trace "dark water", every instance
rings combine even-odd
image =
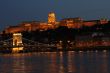
[[[1,54],[0,57],[0,73],[110,73],[110,52],[68,52],[64,53],[60,52],[48,52],[46,53],[42,52],[40,53],[34,53],[18,54]]]

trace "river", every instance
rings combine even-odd
[[[0,73],[110,73],[110,52],[105,52],[101,51],[103,52],[96,51],[92,52],[94,51],[82,52],[76,52],[70,51],[72,52],[47,52],[31,53],[26,53],[22,54],[24,53],[18,54],[0,54]]]

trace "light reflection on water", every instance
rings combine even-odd
[[[39,53],[33,53],[17,54],[1,54],[0,57],[0,73],[109,73],[110,71],[110,52],[41,52]]]

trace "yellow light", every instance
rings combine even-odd
[[[16,53],[23,50],[23,47],[14,47],[13,49],[12,47],[12,52],[15,53]]]

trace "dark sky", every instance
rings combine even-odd
[[[10,25],[16,25],[23,21],[30,21],[34,20],[39,21],[47,21],[47,14],[52,11],[56,12],[57,20],[63,19],[61,18],[72,17],[81,17],[86,20],[99,19],[105,17],[103,18],[108,18],[109,20],[110,16],[109,17],[110,13],[110,0],[0,0],[0,30],[1,30],[5,29],[3,28]]]

